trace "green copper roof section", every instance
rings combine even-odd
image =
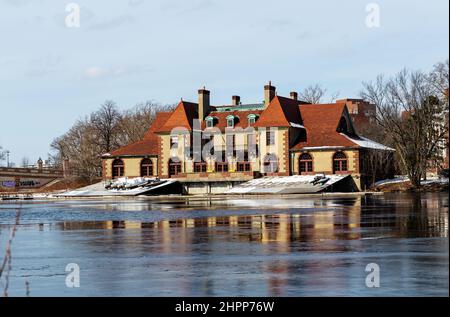
[[[246,111],[259,110],[263,110],[264,108],[264,103],[259,103],[261,104],[243,104],[235,106],[228,106],[216,107],[216,112],[222,112],[241,111]]]

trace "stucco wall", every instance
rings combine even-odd
[[[333,151],[312,151],[304,152],[311,155],[313,159],[313,173],[324,173],[329,174],[333,173],[333,157],[337,150]],[[359,173],[359,154],[358,150],[349,150],[347,151],[343,151],[347,157],[348,161],[348,173]],[[299,152],[296,152],[294,157],[293,168],[293,174],[299,174],[299,157],[303,154]]]
[[[124,163],[124,177],[140,177],[140,168],[141,162],[144,157],[136,157],[132,158],[121,158]],[[104,159],[104,163],[103,176],[106,179],[112,179],[112,164],[115,159],[113,157],[108,159]],[[153,163],[153,175],[155,176],[157,175],[158,161],[157,157],[153,157],[149,159],[151,159]]]
[[[274,128],[270,130],[275,134],[275,143],[272,145],[267,145],[267,137],[266,132],[269,130],[263,129],[258,130],[258,134],[260,153],[260,168],[262,173],[265,157],[269,154],[276,154],[278,158],[278,173],[288,173],[289,169],[288,162],[286,155],[287,151],[286,146],[288,146],[288,128]]]

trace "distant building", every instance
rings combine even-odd
[[[103,155],[103,179],[111,179],[121,177],[146,177],[175,178],[186,181],[207,179],[226,180],[246,180],[266,175],[275,176],[283,176],[301,174],[348,174],[352,176],[358,188],[364,188],[373,172],[366,166],[367,157],[374,151],[391,151],[388,147],[358,136],[351,117],[357,118],[356,123],[364,123],[368,113],[371,117],[374,107],[358,99],[346,99],[330,104],[308,104],[299,100],[297,92],[292,92],[289,98],[276,95],[276,88],[270,83],[264,87],[264,101],[260,103],[242,103],[239,96],[232,96],[232,104],[223,106],[211,106],[210,101],[210,92],[205,89],[198,90],[198,103],[181,101],[173,112],[159,112],[143,140]]]
[[[376,105],[370,103],[362,99],[343,99],[335,101],[338,103],[344,103],[348,110],[353,123],[355,127],[358,132],[364,131],[369,125],[375,122],[376,116]]]

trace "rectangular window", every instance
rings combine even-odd
[[[173,149],[177,149],[178,147],[178,136],[172,136],[171,138],[170,147]]]
[[[266,144],[267,146],[271,145],[275,145],[275,133],[272,131],[266,131]]]
[[[233,133],[232,135],[228,134],[226,137],[226,148],[227,156],[235,156],[235,136]]]
[[[216,163],[216,172],[228,172],[228,163],[223,162],[220,162]]]
[[[194,172],[199,173],[206,173],[207,171],[207,164],[204,162],[198,162],[194,163]]]
[[[237,163],[237,171],[240,172],[249,172],[251,171],[251,167],[250,162],[241,162]]]
[[[252,156],[257,156],[258,154],[256,140],[256,135],[254,134],[248,134],[247,137],[247,149],[248,153]]]

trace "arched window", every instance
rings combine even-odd
[[[348,171],[348,163],[347,156],[342,152],[338,152],[334,154],[333,159],[333,174],[346,172]]]
[[[169,161],[169,177],[176,176],[181,173],[181,162],[179,161],[175,161],[171,159]]]
[[[310,154],[306,153],[305,153],[301,155],[299,159],[299,170],[300,174],[310,173],[313,172],[313,159]]]
[[[248,121],[248,126],[253,126],[255,123],[257,119],[257,115],[253,114],[249,114],[247,117]]]
[[[124,175],[124,163],[121,159],[117,159],[113,161],[112,166],[112,174],[113,178],[123,177]]]
[[[214,127],[215,122],[216,118],[211,116],[209,116],[205,118],[206,126],[206,128],[210,128]]]
[[[235,121],[235,117],[232,115],[230,115],[226,117],[227,123],[227,127],[231,127],[234,128]]]
[[[278,172],[278,159],[276,155],[274,154],[267,154],[264,159],[264,172],[267,173],[274,173]]]
[[[153,163],[151,159],[147,158],[141,161],[141,177],[148,177],[153,176]]]

